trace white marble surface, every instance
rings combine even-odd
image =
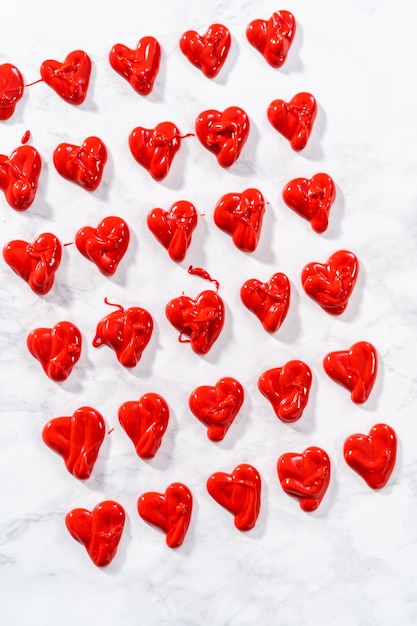
[[[417,12],[410,2],[381,0],[291,0],[281,7],[268,0],[116,2],[91,3],[75,0],[61,7],[47,0],[3,5],[0,26],[0,61],[18,65],[27,83],[37,79],[43,59],[63,59],[70,50],[82,48],[93,58],[93,72],[88,98],[79,108],[67,104],[42,82],[27,89],[14,117],[0,125],[0,153],[9,154],[28,128],[44,162],[36,201],[26,213],[16,214],[0,196],[0,246],[15,238],[30,240],[47,230],[69,243],[79,228],[112,213],[125,218],[132,230],[132,243],[114,278],[105,278],[71,246],[66,247],[53,290],[40,298],[1,261],[0,358],[1,367],[0,506],[0,612],[2,624],[19,626],[132,625],[263,625],[411,626],[417,623],[417,553],[416,296],[417,271],[415,69]],[[162,120],[174,121],[185,135],[201,110],[241,105],[251,118],[251,134],[238,163],[225,172],[195,138],[185,139],[167,179],[158,184],[131,158],[126,137],[134,126],[151,127]],[[180,344],[163,311],[168,300],[184,292],[193,297],[209,284],[186,273],[189,264],[205,267],[219,281],[228,312],[224,330],[211,352],[202,359]],[[96,407],[114,431],[105,439],[91,479],[82,483],[67,473],[61,459],[42,444],[41,429],[53,416],[68,415],[83,404]],[[64,516],[73,507],[91,508],[103,499],[116,499],[126,508],[127,522],[117,556],[105,570],[97,569],[65,529]],[[106,297],[125,306],[145,306],[155,319],[155,332],[140,364],[132,371],[119,366],[111,349],[90,346],[98,320],[111,311],[102,301]],[[309,260],[323,261],[340,247],[356,252],[362,268],[346,314],[331,318],[301,291],[300,271]],[[280,489],[275,470],[277,458],[286,451],[301,451],[310,444],[323,447],[331,457],[333,475],[329,490],[317,513],[306,514]],[[353,432],[366,432],[377,422],[388,422],[399,435],[398,461],[388,487],[374,493],[345,464],[342,454],[343,440]],[[263,478],[262,508],[255,530],[245,534],[234,529],[232,516],[213,501],[205,490],[206,477],[216,470],[231,471],[240,461],[254,464]],[[304,359],[313,370],[314,382],[310,402],[302,419],[293,425],[280,423],[256,388],[259,373],[294,358]],[[213,206],[223,193],[258,186],[269,202],[258,249],[251,255],[240,252],[212,221]],[[135,501],[143,491],[162,490],[174,480],[188,484],[196,502],[189,532],[180,550],[167,549],[162,533],[140,520]],[[172,411],[169,426],[158,455],[148,463],[138,458],[116,418],[119,405],[150,390],[164,395]],[[238,377],[246,392],[244,407],[222,443],[214,445],[186,406],[190,392],[200,384],[212,384],[224,374]],[[52,325],[68,318],[80,327],[84,342],[82,358],[65,384],[50,381],[25,347],[25,337],[32,328]],[[348,393],[327,378],[320,363],[328,351],[347,347],[359,339],[373,342],[380,356],[380,372],[370,400],[363,406],[352,405]],[[327,171],[338,185],[328,230],[321,236],[282,203],[280,190],[291,178]],[[109,159],[100,188],[91,194],[59,177],[52,164],[52,151],[62,141],[79,143],[88,135],[99,135],[109,148]],[[292,297],[288,318],[276,336],[268,336],[239,300],[240,285],[250,276],[265,279],[280,270],[291,279]],[[202,214],[185,262],[176,266],[146,228],[146,215],[153,206],[167,208],[177,199],[189,199]],[[142,35],[155,35],[163,49],[162,65],[152,95],[141,98],[108,66],[108,52],[117,41],[132,47]],[[320,107],[308,147],[297,155],[266,121],[266,106],[276,98],[290,99],[297,91],[312,91]],[[284,8],[295,13],[298,31],[287,62],[281,70],[272,70],[245,39],[248,21]],[[220,76],[211,81],[190,65],[178,48],[178,37],[190,27],[203,31],[216,20],[229,27],[234,41]]]

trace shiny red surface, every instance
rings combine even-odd
[[[274,12],[268,20],[256,19],[249,24],[246,30],[246,35],[249,43],[259,51],[270,65],[275,68],[281,67],[286,60],[290,48],[296,32],[296,23],[293,14],[288,11],[283,10]]]
[[[348,350],[331,352],[324,357],[323,366],[328,376],[351,392],[351,398],[354,403],[364,403],[368,398],[376,381],[378,360],[377,353],[373,345],[367,342],[362,341],[355,344]]]
[[[187,486],[181,483],[172,483],[167,488],[164,494],[156,492],[147,492],[141,495],[138,500],[138,512],[142,519],[160,528],[166,535],[166,543],[169,548],[177,548],[181,546],[184,540],[189,527],[193,505],[193,500],[192,495]]]
[[[61,456],[64,460],[67,470],[78,479],[84,480],[90,477],[105,435],[105,421],[99,412],[93,408],[86,406],[76,410],[72,416],[58,417],[53,419],[46,424],[42,432],[42,438],[45,444]]]
[[[239,157],[242,149],[247,139],[250,128],[250,123],[249,118],[243,109],[232,106],[222,112],[215,110],[207,110],[201,113],[196,120],[195,125],[196,134],[199,140],[204,147],[215,155],[220,166],[227,168],[234,164]]]
[[[18,68],[9,63],[0,64],[0,120],[5,120],[10,118],[14,113],[16,105],[23,95],[24,91],[24,79]]]
[[[96,228],[89,226],[82,227],[76,234],[75,241],[76,246],[80,253],[95,264],[103,275],[109,276],[114,274],[128,247],[130,236],[129,227],[122,218],[111,216],[103,219]]]
[[[189,406],[191,411],[204,425],[208,427],[207,434],[208,438],[212,441],[222,441],[244,402],[244,390],[242,386],[236,379],[230,377],[226,377],[218,380],[214,386],[201,386],[194,389],[189,398]]]
[[[26,130],[22,136],[21,141],[22,144],[25,144],[29,142],[31,138],[31,134],[30,130]]]
[[[319,506],[327,490],[330,481],[331,469],[330,459],[326,452],[321,448],[312,446],[306,449],[301,454],[297,453],[285,453],[278,459],[277,466],[278,478],[284,492],[291,496],[299,499],[299,504],[302,510],[308,512],[316,510]]]
[[[9,157],[5,155],[0,155],[0,188],[3,192],[9,205],[14,209],[18,211],[26,211],[34,201],[37,189],[39,176],[41,171],[42,165],[41,159],[38,151],[31,146],[23,145],[15,149]]]
[[[129,147],[133,156],[138,163],[148,170],[152,177],[158,181],[164,179],[168,174],[173,158],[180,148],[181,142],[181,137],[179,129],[172,122],[162,122],[153,129],[148,129],[141,127],[137,127],[132,130],[129,136]]]
[[[242,285],[240,293],[241,299],[243,303],[260,321],[265,330],[270,333],[276,332],[280,327],[284,321],[287,314],[290,302],[290,283],[286,275],[282,273],[277,273],[272,276],[268,282],[264,283],[257,279],[249,279]]]
[[[229,511],[234,517],[234,523],[236,528],[241,531],[248,531],[254,528],[259,514],[261,502],[261,478],[258,472],[252,465],[246,464],[240,464],[234,468],[233,473],[217,472],[211,475],[207,481],[207,488],[208,492],[215,501]]]
[[[330,210],[336,198],[336,187],[331,177],[324,173],[318,173],[310,179],[302,178],[298,178],[290,181],[283,190],[283,199],[286,204],[299,215],[309,221],[313,229],[318,233],[322,233],[327,229]]]
[[[118,503],[114,501],[102,501],[92,511],[82,508],[74,509],[67,514],[65,520],[67,528],[72,537],[84,545],[91,559],[96,566],[101,567],[107,566],[112,561],[116,554],[123,530],[125,521],[125,513],[123,507]]]
[[[161,444],[163,436],[167,429],[169,418],[169,408],[164,398],[155,393],[146,393],[137,401],[129,401],[122,404],[119,409],[118,416],[120,424],[134,444],[137,455],[144,459],[153,458],[157,452]]]
[[[134,90],[141,95],[148,95],[152,91],[157,74],[159,70],[161,55],[161,48],[159,43],[153,36],[147,36],[139,40],[136,49],[131,49],[122,44],[115,44],[109,54],[109,61],[112,68],[119,74],[126,79]]]
[[[32,356],[39,361],[48,377],[55,381],[60,382],[67,379],[81,355],[82,339],[79,329],[73,324],[67,321],[61,321],[51,328],[37,328],[31,331],[27,338],[27,347]]]
[[[56,169],[61,176],[66,179],[76,183],[88,191],[93,191],[98,187],[101,181],[104,167],[107,161],[107,150],[105,144],[98,138],[93,136],[87,138],[81,146],[66,143],[62,143],[58,145],[53,154],[53,161]]]
[[[284,366],[270,369],[261,374],[258,380],[258,387],[260,391],[270,402],[277,417],[284,422],[293,423],[301,417],[308,401],[312,380],[312,374],[308,365],[301,361],[297,360],[293,360],[286,363]]]
[[[395,432],[388,424],[376,424],[370,430],[369,435],[359,434],[354,434],[348,437],[344,444],[344,456],[346,463],[364,479],[368,486],[374,489],[381,489],[387,484],[394,468],[396,462],[397,446],[397,437]]]
[[[215,223],[219,228],[232,236],[233,242],[237,248],[247,252],[253,252],[257,247],[259,240],[265,208],[265,201],[261,192],[256,189],[248,189],[240,193],[232,193],[226,194],[220,198],[214,210],[214,219]]]
[[[3,249],[3,257],[6,263],[12,268],[15,273],[28,283],[31,289],[39,295],[43,295],[50,291],[53,285],[56,271],[60,265],[62,254],[62,245],[55,235],[48,233],[44,233],[40,235],[31,243],[21,240],[14,240],[7,243]]]
[[[69,53],[62,63],[55,60],[47,60],[43,62],[40,69],[40,73],[43,81],[57,93],[62,99],[71,104],[79,105],[83,103],[86,97],[88,89],[92,65],[89,57],[83,50],[77,50]]]
[[[302,92],[295,95],[288,103],[280,99],[274,100],[269,106],[267,112],[268,119],[274,128],[286,138],[290,141],[291,147],[296,151],[302,150],[306,145],[313,127],[317,112],[317,106],[315,98],[309,93]]]
[[[148,213],[147,220],[148,228],[168,252],[171,259],[176,262],[181,262],[185,258],[187,250],[191,243],[192,234],[197,225],[198,217],[196,209],[190,202],[181,200],[173,204],[168,211],[158,208],[153,209]]]
[[[231,44],[231,38],[229,30],[223,25],[215,23],[211,25],[204,35],[199,35],[196,31],[192,30],[185,32],[182,36],[179,43],[181,51],[193,65],[199,69],[209,78],[213,78],[218,74],[226,60]]]

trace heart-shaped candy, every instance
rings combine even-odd
[[[148,129],[141,127],[137,127],[132,130],[129,136],[129,148],[135,160],[147,170],[155,180],[159,181],[165,178],[168,174],[173,158],[180,148],[181,142],[181,137],[179,129],[172,122],[161,122],[153,129]]]
[[[62,143],[58,145],[53,154],[53,161],[56,169],[61,176],[66,179],[76,183],[88,191],[92,191],[98,188],[102,178],[104,167],[107,161],[107,150],[105,144],[97,137],[91,136],[86,139],[81,146],[66,143]]]
[[[249,24],[246,31],[246,35],[249,43],[259,51],[270,65],[275,68],[279,68],[284,64],[295,35],[296,27],[296,23],[293,14],[285,10],[274,12],[268,20],[256,19]]]
[[[378,360],[376,350],[373,345],[367,342],[362,341],[355,344],[348,350],[331,352],[324,357],[323,364],[324,369],[328,376],[351,392],[351,398],[354,403],[364,403],[368,398],[376,381]]]
[[[324,173],[318,173],[310,179],[302,178],[298,178],[290,181],[283,190],[283,199],[286,204],[299,215],[309,221],[313,229],[318,233],[322,233],[327,229],[328,225],[329,212],[336,197],[336,187],[331,177]]]
[[[182,52],[192,64],[203,72],[206,77],[213,78],[218,74],[226,60],[231,44],[231,38],[229,30],[222,24],[215,23],[210,26],[204,35],[200,36],[196,31],[192,30],[185,32],[182,36],[179,43]]]
[[[193,232],[197,225],[198,218],[196,209],[189,201],[178,201],[170,207],[169,212],[159,208],[152,209],[148,214],[147,219],[147,226],[156,238],[168,251],[169,255],[173,261],[180,262],[184,260],[188,248],[191,242]]]
[[[186,485],[179,483],[172,483],[167,488],[164,494],[156,492],[146,492],[139,497],[137,505],[139,514],[145,521],[158,527],[166,534],[166,543],[169,548],[176,548],[181,546],[185,538],[190,522],[192,512],[193,502],[192,494]]]
[[[169,408],[164,398],[155,393],[147,393],[140,398],[139,401],[128,401],[121,405],[118,412],[118,416],[120,424],[134,444],[137,455],[144,459],[149,459],[155,456],[161,444],[163,436],[167,429],[169,417]]]
[[[261,478],[258,472],[252,465],[246,464],[241,464],[236,466],[231,474],[223,472],[217,472],[211,475],[207,481],[207,488],[208,492],[215,501],[229,511],[234,517],[234,523],[236,528],[241,531],[248,531],[254,528],[259,514],[261,502]]]
[[[204,147],[215,155],[220,166],[227,168],[234,164],[239,157],[248,136],[250,127],[249,118],[243,109],[232,106],[221,112],[214,110],[207,110],[201,113],[196,120],[195,125],[196,134],[199,140]]]
[[[247,252],[253,252],[257,247],[260,235],[265,207],[265,201],[263,196],[259,190],[255,189],[247,189],[241,193],[229,193],[221,197],[214,210],[214,219],[215,223],[218,227],[232,236],[233,242],[237,248]]]
[[[81,407],[75,411],[72,416],[55,418],[48,422],[42,432],[42,439],[47,446],[63,457],[67,470],[78,479],[84,480],[90,477],[105,435],[105,421],[98,411],[90,407]]]
[[[295,453],[285,453],[278,459],[277,466],[278,478],[284,492],[291,496],[298,498],[300,507],[303,511],[310,512],[316,510],[320,504],[327,490],[329,484],[331,471],[331,466],[329,457],[325,451],[321,448],[312,446],[306,449],[301,454]]]
[[[82,339],[79,329],[73,324],[67,321],[61,321],[51,328],[38,328],[31,331],[27,338],[27,346],[29,351],[41,364],[48,377],[55,381],[60,382],[67,379],[81,355]]]
[[[15,149],[9,157],[5,155],[0,155],[0,188],[4,193],[8,204],[14,209],[18,211],[26,211],[34,201],[37,189],[39,176],[41,171],[42,164],[40,156],[37,150],[31,146],[27,145],[23,145]]]
[[[9,63],[0,64],[0,120],[5,120],[10,118],[14,113],[17,102],[22,98],[24,91],[24,79],[18,68]]]
[[[92,511],[82,508],[74,509],[67,514],[65,520],[67,529],[73,538],[84,545],[91,559],[96,566],[101,567],[107,566],[112,561],[116,554],[123,530],[125,521],[125,513],[123,507],[118,503],[114,501],[103,501],[96,505]]]
[[[386,485],[391,475],[395,465],[397,449],[397,437],[395,432],[388,424],[376,424],[370,430],[369,435],[357,434],[352,435],[347,438],[344,445],[344,456],[346,463],[364,479],[368,486],[374,489],[381,489]]]
[[[126,79],[134,90],[141,95],[146,95],[151,93],[157,75],[159,70],[161,55],[161,48],[159,43],[153,36],[147,36],[139,40],[137,48],[133,50],[122,44],[116,44],[109,53],[109,61],[112,68],[119,74]]]
[[[270,402],[277,417],[283,421],[290,423],[298,420],[301,416],[308,402],[309,395],[312,379],[312,374],[310,368],[304,362],[297,360],[287,362],[284,366],[271,369],[264,372],[258,379],[258,387],[260,391]]]
[[[236,379],[230,377],[226,377],[218,380],[214,386],[201,386],[195,389],[191,394],[189,398],[189,406],[191,411],[204,425],[208,427],[207,434],[208,438],[212,441],[221,441],[225,436],[232,423],[239,411],[244,401],[244,390],[242,386]]]
[[[78,231],[75,238],[75,243],[80,253],[95,264],[103,275],[110,276],[114,274],[128,247],[130,236],[129,229],[125,221],[118,217],[112,216],[103,219],[96,228],[85,226]]]
[[[13,240],[6,244],[3,249],[3,257],[6,263],[12,268],[15,273],[28,283],[31,289],[39,295],[43,295],[50,291],[54,282],[55,273],[59,266],[61,261],[62,251],[62,245],[55,235],[48,233],[43,233],[36,238],[32,244],[22,240]]]
[[[83,103],[87,94],[92,66],[90,58],[83,50],[75,50],[68,54],[62,63],[55,60],[47,60],[42,63],[40,70],[41,76],[44,82],[50,87],[63,99],[68,103],[78,105]]]
[[[287,314],[290,302],[290,283],[288,277],[282,273],[277,273],[272,276],[268,282],[264,283],[257,279],[250,279],[245,282],[241,288],[240,294],[243,304],[253,313],[257,316],[266,331],[272,333],[276,332],[282,324]]]
[[[288,103],[279,99],[273,101],[269,106],[267,112],[268,120],[276,130],[289,140],[292,148],[296,151],[302,150],[306,145],[310,136],[317,112],[317,106],[315,98],[309,93],[302,92],[295,95]]]

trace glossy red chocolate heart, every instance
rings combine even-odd
[[[130,235],[129,229],[125,221],[118,217],[112,216],[103,219],[96,228],[85,226],[78,231],[75,238],[75,243],[81,254],[91,261],[96,264],[101,273],[107,276],[111,276],[116,272],[117,268],[127,249],[129,243]]]
[[[217,472],[211,475],[207,481],[207,488],[208,492],[215,501],[234,515],[234,523],[236,528],[241,531],[248,531],[254,528],[259,514],[261,502],[261,478],[258,472],[252,465],[246,464],[241,464],[234,468],[231,474],[223,472]]]
[[[38,328],[31,331],[27,338],[27,346],[29,351],[41,364],[48,377],[55,381],[60,382],[67,379],[81,355],[82,339],[79,329],[73,324],[67,321],[58,322],[53,328]]]
[[[84,480],[90,477],[105,435],[105,421],[98,411],[90,407],[81,407],[75,411],[72,416],[55,418],[48,422],[42,432],[42,439],[47,446],[63,457],[67,470],[78,479]]]
[[[82,508],[74,509],[67,514],[65,520],[66,526],[72,537],[84,545],[91,559],[96,566],[101,567],[107,566],[112,561],[116,554],[123,530],[125,521],[125,513],[123,507],[118,503],[114,501],[102,501],[92,511]]]
[[[139,401],[128,401],[121,405],[118,412],[118,416],[120,424],[134,444],[137,455],[144,459],[149,459],[155,456],[161,444],[163,436],[167,429],[169,417],[169,408],[164,398],[155,393],[147,393],[140,398]]]
[[[215,110],[206,110],[200,114],[195,123],[195,130],[198,138],[202,145],[216,156],[218,162],[222,167],[227,168],[234,164],[239,157],[242,149],[247,139],[250,128],[249,118],[243,109],[233,106],[226,109],[222,112]]]
[[[37,150],[31,146],[27,145],[23,145],[15,149],[9,157],[5,155],[0,155],[0,188],[4,193],[8,204],[14,209],[18,211],[26,211],[34,201],[37,189],[39,176],[41,171],[42,164],[40,156]]]
[[[309,221],[313,229],[318,233],[324,232],[328,226],[329,213],[336,196],[336,187],[331,177],[324,173],[318,173],[310,179],[302,178],[298,178],[290,181],[283,190],[283,199],[286,204],[299,215]]]
[[[225,314],[225,308],[222,300],[218,294],[211,290],[205,290],[199,294],[195,300],[183,295],[170,301],[166,307],[166,315],[168,320],[180,333],[179,341],[183,343],[190,343],[193,350],[199,354],[206,354],[217,339],[223,327]]]
[[[214,219],[215,223],[219,228],[232,236],[233,242],[237,248],[247,252],[253,252],[257,247],[259,240],[265,208],[265,201],[261,192],[256,189],[248,189],[241,193],[229,193],[221,197],[214,210]]]
[[[367,342],[362,341],[355,344],[348,350],[331,352],[324,357],[323,364],[324,369],[328,376],[351,392],[351,398],[354,403],[364,403],[368,398],[371,392],[375,382],[377,374],[377,366],[378,362],[377,353],[373,345]]]
[[[98,138],[93,136],[87,138],[81,146],[66,143],[62,143],[58,145],[53,154],[53,161],[57,171],[64,178],[76,183],[88,191],[96,190],[102,179],[104,167],[107,161],[107,150],[105,144]]]
[[[257,279],[249,279],[243,285],[240,292],[241,299],[244,305],[253,313],[257,316],[266,331],[272,333],[276,332],[282,324],[287,314],[290,302],[290,283],[286,275],[282,273],[275,273],[266,284]]]
[[[172,483],[167,488],[164,494],[156,492],[147,492],[141,495],[138,500],[138,512],[142,519],[160,528],[166,535],[166,543],[169,548],[176,548],[181,546],[185,538],[190,522],[192,512],[193,502],[192,494],[186,485],[179,483]]]
[[[178,201],[170,207],[168,211],[158,208],[153,209],[148,213],[147,220],[148,227],[155,237],[167,250],[171,259],[176,262],[180,262],[184,260],[188,248],[191,242],[193,232],[197,226],[198,218],[197,212],[194,206],[188,201]]]
[[[79,105],[83,103],[86,97],[88,89],[92,64],[89,56],[83,50],[77,50],[68,54],[62,63],[55,60],[47,60],[42,63],[40,70],[41,76],[44,82],[56,92],[62,99],[71,104]]]
[[[316,510],[319,506],[327,490],[330,481],[331,469],[330,459],[326,452],[321,448],[312,446],[308,448],[301,454],[295,453],[285,453],[278,459],[277,466],[278,478],[284,492],[291,496],[299,499],[299,504],[302,510],[308,512]]]
[[[314,262],[305,266],[302,272],[301,279],[303,287],[306,293],[315,301],[328,313],[334,315],[340,315],[346,308],[350,297],[356,282],[359,269],[359,263],[357,257],[351,252],[344,250],[340,250],[331,255],[325,264]]]
[[[396,460],[397,446],[397,436],[393,429],[387,424],[376,424],[370,430],[369,435],[357,434],[352,435],[347,438],[344,445],[344,456],[346,463],[364,479],[368,486],[374,489],[381,489],[387,484],[394,468]]]
[[[304,362],[297,360],[287,362],[284,366],[267,370],[258,378],[258,387],[261,393],[269,400],[276,415],[280,419],[284,422],[292,423],[301,417],[308,402],[309,395],[312,379],[312,374],[310,368]]]
[[[202,71],[206,77],[213,78],[218,74],[226,60],[231,44],[231,38],[229,30],[223,25],[215,23],[210,26],[204,35],[200,36],[196,31],[192,30],[185,32],[182,36],[179,43],[181,51],[193,65]]]
[[[14,113],[16,105],[23,95],[24,91],[24,79],[18,68],[9,63],[0,64],[0,120],[5,120],[10,118]]]
[[[161,48],[159,43],[153,36],[147,36],[139,40],[137,48],[133,50],[122,44],[116,44],[109,53],[109,61],[112,68],[119,74],[126,79],[134,90],[141,95],[148,95],[152,91],[157,74],[159,70],[161,55]]]
[[[132,130],[129,136],[129,147],[133,156],[138,163],[148,170],[151,175],[155,180],[159,181],[165,178],[168,174],[173,158],[180,148],[181,142],[181,137],[179,129],[172,122],[162,122],[153,129],[148,129],[141,127],[137,127]]]
[[[283,10],[274,12],[268,20],[256,19],[249,24],[246,31],[246,35],[249,43],[259,51],[270,65],[275,68],[279,68],[284,64],[295,35],[296,27],[296,23],[293,14],[287,11]]]
[[[315,98],[309,93],[302,92],[295,95],[288,103],[279,99],[273,101],[269,106],[267,112],[268,119],[274,128],[286,138],[290,141],[291,147],[296,151],[302,150],[306,145],[313,127],[317,112],[317,106]]]
[[[201,386],[195,389],[191,394],[189,398],[189,406],[191,411],[204,425],[208,427],[207,434],[208,438],[212,441],[222,441],[239,411],[244,401],[244,390],[242,386],[236,379],[230,377],[226,377],[218,380],[214,386]]]
[[[15,273],[28,283],[31,289],[39,295],[43,295],[49,292],[53,285],[56,271],[60,265],[62,253],[62,245],[55,235],[48,233],[43,233],[36,238],[32,244],[22,240],[13,240],[6,244],[3,249],[3,257],[6,263],[12,268]]]

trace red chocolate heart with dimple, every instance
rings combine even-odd
[[[310,297],[320,305],[323,310],[332,315],[341,315],[346,308],[350,297],[356,282],[359,269],[359,263],[357,257],[351,252],[344,250],[340,250],[330,256],[325,265],[315,262],[305,266],[302,272],[301,279],[304,290]]]
[[[242,149],[247,139],[250,128],[249,118],[243,109],[233,106],[226,109],[222,112],[215,110],[209,110],[202,112],[196,120],[195,125],[196,134],[199,140],[204,147],[215,155],[220,166],[227,168],[233,165],[239,157]]]
[[[34,201],[37,189],[39,176],[41,171],[42,164],[39,152],[31,146],[23,145],[15,149],[9,157],[5,155],[0,155],[0,188],[4,193],[8,204],[14,209],[18,211],[26,211]]]
[[[171,259],[176,262],[181,262],[185,258],[187,250],[191,242],[193,232],[197,226],[198,218],[197,212],[194,206],[188,201],[178,201],[170,207],[169,211],[165,211],[160,208],[153,209],[148,213],[147,220],[148,227],[155,237],[167,250]]]
[[[182,36],[179,43],[182,52],[192,64],[203,72],[206,77],[213,78],[218,74],[226,60],[231,44],[231,38],[229,30],[223,25],[215,23],[211,25],[204,35],[200,36],[196,31],[192,30],[185,32]]]
[[[78,479],[84,480],[90,477],[105,435],[105,421],[98,411],[90,407],[81,407],[75,411],[72,416],[55,418],[46,424],[42,432],[42,439],[47,446],[63,457],[67,470]]]
[[[222,230],[232,236],[233,242],[237,248],[247,252],[253,252],[257,247],[259,240],[265,208],[265,201],[261,192],[256,189],[248,189],[241,193],[229,193],[221,197],[214,210],[214,220],[216,225]]]
[[[259,51],[270,65],[275,68],[279,68],[284,64],[295,35],[296,27],[296,23],[293,14],[287,11],[283,10],[274,12],[269,20],[256,19],[249,24],[246,31],[246,35],[249,43]]]
[[[191,411],[204,425],[208,427],[207,434],[208,438],[212,441],[222,441],[239,411],[244,401],[244,391],[242,386],[236,379],[229,377],[219,379],[214,386],[201,386],[195,389],[191,394],[189,398],[189,406]]]
[[[161,55],[161,48],[159,43],[153,36],[149,36],[141,38],[135,50],[129,48],[122,44],[116,44],[109,53],[109,61],[112,68],[119,74],[128,81],[132,88],[138,93],[142,95],[148,95],[152,91],[157,74],[159,70]]]
[[[241,299],[244,305],[253,313],[257,316],[266,331],[272,333],[276,332],[282,324],[287,314],[290,302],[290,283],[286,275],[282,273],[275,273],[266,284],[257,279],[249,279],[243,285],[240,292]]]
[[[264,372],[258,379],[258,387],[260,391],[270,402],[277,417],[284,422],[290,423],[296,421],[301,417],[308,402],[312,379],[312,374],[310,368],[304,362],[297,360],[287,362],[284,366],[271,369]]]
[[[55,60],[47,60],[42,63],[40,70],[41,76],[44,82],[56,92],[62,99],[71,104],[79,105],[83,103],[86,97],[88,89],[92,65],[89,57],[83,50],[77,50],[68,54],[62,63]]]
[[[318,173],[310,179],[302,178],[298,178],[290,181],[283,190],[283,199],[286,204],[299,215],[309,221],[313,229],[318,233],[324,232],[328,226],[329,213],[336,196],[336,187],[331,177],[324,173]]]
[[[192,512],[193,502],[192,494],[186,485],[179,483],[172,483],[167,488],[164,494],[156,492],[146,492],[139,497],[137,505],[139,514],[145,521],[158,527],[166,534],[166,543],[169,548],[176,548],[181,546],[185,538],[190,522]]]
[[[24,91],[24,79],[18,68],[9,63],[0,64],[0,120],[7,120],[13,115],[16,105],[23,95]]]
[[[254,528],[259,514],[261,502],[261,478],[258,472],[252,465],[246,464],[241,464],[234,468],[233,472],[230,474],[223,472],[217,472],[211,475],[207,481],[207,488],[208,492],[215,501],[234,515],[234,523],[236,528],[241,531],[248,531]]]
[[[96,228],[85,226],[78,231],[75,238],[75,243],[80,253],[95,264],[103,275],[110,276],[116,272],[118,265],[126,252],[129,243],[130,235],[129,229],[125,221],[118,217],[112,216],[103,219]]]
[[[363,341],[355,344],[348,350],[331,352],[324,357],[323,364],[324,369],[328,376],[351,392],[351,398],[354,403],[364,403],[368,398],[376,381],[378,360],[376,350],[372,344]]]
[[[387,484],[394,468],[396,460],[397,446],[397,439],[395,431],[388,424],[376,424],[370,430],[369,435],[357,434],[352,435],[347,438],[344,445],[344,457],[347,464],[364,479],[368,486],[374,489],[381,489]]]
[[[58,145],[53,154],[53,161],[57,171],[64,178],[76,183],[88,191],[92,191],[96,190],[102,179],[104,167],[107,161],[107,150],[105,144],[98,138],[93,136],[87,138],[81,146],[66,143],[62,143]]]
[[[303,511],[310,512],[316,510],[320,504],[327,490],[330,480],[331,470],[331,466],[329,457],[323,449],[314,446],[307,448],[302,454],[294,453],[285,453],[278,460],[277,465],[277,469],[279,481],[284,492],[291,496],[298,498],[300,507]]]
[[[41,364],[48,377],[55,381],[60,382],[67,379],[81,355],[82,339],[79,329],[73,324],[67,321],[58,322],[53,328],[38,328],[31,331],[27,338],[27,346],[29,351]]]
[[[286,138],[290,141],[291,147],[296,151],[302,150],[306,145],[310,136],[317,112],[317,106],[315,98],[309,93],[302,92],[295,95],[288,103],[280,99],[272,101],[269,106],[267,112],[268,119],[274,128]]]
[[[153,129],[148,129],[141,127],[137,127],[132,130],[129,136],[129,147],[133,156],[138,163],[148,170],[151,175],[155,180],[159,181],[165,178],[168,174],[173,158],[180,148],[181,142],[181,137],[179,129],[172,122],[162,122]]]
[[[3,257],[6,263],[12,268],[15,273],[28,283],[31,289],[37,294],[43,295],[49,292],[53,285],[56,271],[60,265],[62,253],[62,245],[55,235],[48,233],[43,233],[36,238],[32,244],[22,240],[13,240],[6,244],[3,249]]]
[[[92,511],[82,508],[74,509],[67,514],[65,520],[66,526],[72,537],[84,545],[91,559],[96,566],[101,567],[107,566],[112,561],[116,554],[123,530],[125,521],[125,513],[123,507],[118,503],[114,501],[103,501],[96,506]]]
[[[120,424],[134,444],[137,455],[144,459],[149,459],[155,456],[161,444],[163,436],[167,429],[169,417],[169,408],[165,400],[159,395],[155,393],[147,393],[140,398],[139,401],[128,401],[121,405],[118,412],[118,416]]]

